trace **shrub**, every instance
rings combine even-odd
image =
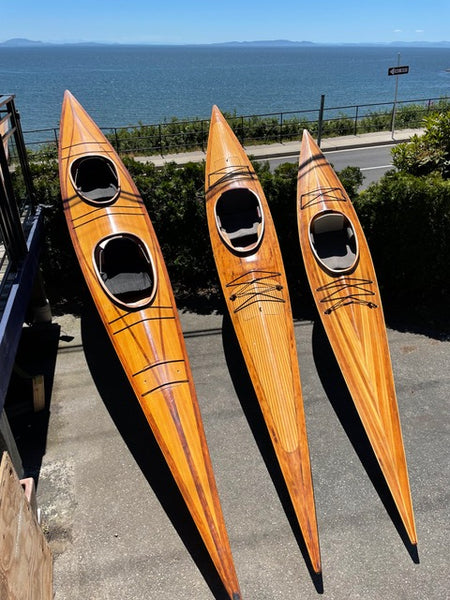
[[[415,175],[426,175],[435,171],[439,172],[446,179],[450,177],[450,112],[446,111],[433,113],[424,118],[425,133],[420,136],[415,135],[410,142],[400,144],[393,148],[392,153],[394,166],[400,170]]]
[[[223,306],[222,295],[210,244],[206,217],[204,193],[204,163],[191,163],[181,167],[171,163],[158,170],[152,163],[146,164],[125,156],[124,162],[140,192],[151,219],[161,247],[171,280],[178,306],[201,311],[221,310]],[[86,299],[86,289],[70,239],[62,208],[59,185],[57,162],[43,160],[32,164],[33,177],[39,202],[45,204],[44,244],[41,261],[47,290],[54,312],[71,312],[79,314]],[[268,163],[255,163],[255,167],[268,200],[277,231],[286,269],[293,306],[299,316],[309,312],[312,305],[299,245],[296,217],[296,198],[297,164],[284,163],[271,173]],[[345,170],[343,177],[350,191],[354,192],[361,177],[359,169],[350,168]]]
[[[44,277],[46,291],[54,312],[72,312],[79,315],[86,297],[86,289],[79,265],[73,249],[63,212],[60,190],[57,160],[53,158],[47,159],[41,154],[38,162],[30,162],[30,166],[37,202],[44,207],[43,241],[40,260]]]
[[[358,195],[357,191],[362,181],[361,171],[351,166],[338,174],[353,201],[369,243],[382,293],[384,307],[390,320],[400,317],[436,327],[448,327],[449,319],[445,308],[450,292],[448,257],[450,253],[450,182],[437,173],[424,177],[393,171]],[[211,249],[204,206],[204,164],[190,164],[180,167],[172,163],[161,169],[126,158],[125,163],[143,198],[160,243],[179,307],[205,312],[223,309],[222,295]],[[31,163],[38,202],[46,205],[44,239],[41,262],[47,290],[54,312],[80,312],[87,293],[69,236],[62,209],[56,160]],[[311,317],[314,309],[302,261],[297,229],[296,202],[297,164],[284,163],[271,172],[268,164],[254,163],[271,210],[283,256],[295,317]]]
[[[352,200],[357,197],[358,191],[362,184],[364,179],[364,175],[362,173],[360,167],[348,166],[338,173],[339,178],[344,188],[349,196]]]
[[[266,196],[275,226],[283,258],[293,310],[296,316],[308,316],[312,308],[311,297],[301,255],[298,233],[296,206],[296,192],[298,168],[297,164],[287,163],[281,164],[271,173],[268,163],[262,165],[255,162],[255,168]]]
[[[161,169],[157,169],[151,164],[142,164],[127,158],[125,163],[140,192],[151,219],[162,250],[176,296],[179,304],[191,308],[210,302],[213,309],[220,303],[220,296],[217,276],[210,245],[206,217],[204,194],[204,163],[190,163],[182,167],[172,163],[167,164]]]
[[[446,306],[450,291],[448,260],[450,249],[450,182],[445,180],[437,173],[424,178],[405,173],[392,171],[381,179],[379,183],[371,186],[360,194],[355,203],[369,243],[387,313],[403,320],[412,319],[417,323],[434,327],[448,327],[449,321]]]

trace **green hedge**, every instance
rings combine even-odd
[[[448,264],[450,253],[450,183],[436,174],[423,178],[393,171],[358,196],[357,190],[362,178],[359,169],[349,168],[340,173],[342,182],[352,198],[369,242],[381,289],[385,312],[390,321],[400,321],[450,331],[447,306],[450,293],[450,271]],[[126,164],[142,195],[160,242],[179,307],[204,312],[223,309],[222,297],[210,245],[204,205],[204,164],[189,164],[181,168],[171,163],[161,169],[125,158]],[[47,291],[54,311],[79,313],[86,299],[86,291],[70,240],[62,211],[56,160],[32,164],[35,184],[40,202],[48,206],[45,212],[45,242],[42,254],[42,264]],[[285,163],[272,172],[266,164],[255,165],[270,206],[282,250],[295,317],[311,317],[314,313],[313,304],[302,261],[298,238],[296,216],[296,164]]]
[[[140,192],[148,211],[158,237],[167,266],[179,307],[208,312],[215,310],[223,310],[222,296],[210,244],[205,210],[204,189],[204,163],[191,163],[183,167],[171,163],[159,170],[152,164],[143,164],[125,156],[124,161]],[[86,288],[71,243],[62,209],[56,160],[48,160],[31,164],[38,201],[45,205],[44,245],[41,256],[42,267],[48,295],[55,313],[68,312],[79,314],[86,299]],[[283,164],[273,174],[267,164],[257,164],[255,166],[265,189],[278,230],[294,306],[298,305],[300,310],[310,311],[299,298],[304,296],[309,302],[309,292],[303,270],[296,226],[296,164]]]
[[[411,322],[436,329],[450,330],[450,320],[448,314],[448,301],[450,293],[450,182],[437,174],[421,177],[401,172],[392,171],[381,179],[378,184],[371,186],[356,199],[355,205],[368,240],[382,293],[383,302],[387,314],[398,321]]]

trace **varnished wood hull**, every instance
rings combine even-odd
[[[137,398],[228,593],[233,600],[239,600],[241,597],[219,500],[190,368],[170,282],[156,236],[142,200],[128,172],[110,144],[74,97],[67,91],[63,101],[59,150],[60,182],[65,215],[74,247],[86,281],[102,320]],[[147,298],[127,304],[112,297],[100,278],[95,257],[102,239],[110,240],[121,233],[143,244],[152,260],[154,288]],[[85,201],[75,189],[74,166],[80,157],[106,157],[113,161],[118,177],[118,195],[107,201]]]
[[[325,330],[366,432],[412,544],[417,544],[417,539],[403,443],[385,324],[377,281],[367,242],[352,204],[338,178],[309,133],[304,131],[299,162],[297,205],[299,236],[305,267],[314,299]],[[315,235],[318,219],[336,214],[344,216],[346,225],[352,225],[358,245],[347,264],[340,263],[345,253],[337,248],[332,252],[328,251],[316,256]],[[339,263],[328,262],[334,260]]]
[[[260,184],[244,151],[217,107],[213,107],[206,160],[206,209],[212,248],[226,303],[246,364],[256,392],[308,551],[312,567],[317,572],[321,571],[320,554],[310,464],[293,322],[286,278],[278,242],[268,206]],[[258,241],[250,240],[247,251],[234,250],[226,236],[218,231],[217,206],[224,199],[244,192],[257,198],[263,213],[256,236]]]

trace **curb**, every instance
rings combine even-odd
[[[320,147],[323,152],[329,152],[343,150],[348,150],[371,146],[370,147],[395,145],[410,140],[413,135],[423,133],[422,129],[406,130],[398,130],[396,139],[391,132],[385,132],[369,134],[364,134],[360,136],[347,136],[332,138],[325,138],[322,142]],[[298,155],[300,151],[300,140],[294,142],[288,142],[293,148],[283,147],[283,143],[273,144],[273,148],[258,146],[243,146],[247,154],[255,160],[260,161],[277,158],[290,157]],[[180,165],[186,164],[190,162],[200,162],[206,159],[206,151],[197,151],[167,155],[159,155],[135,157],[135,160],[144,163],[152,163],[158,168],[162,168],[165,164],[174,162]]]

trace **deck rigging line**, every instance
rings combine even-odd
[[[357,278],[352,278],[344,277],[337,281],[334,281],[318,288],[316,292],[331,292],[321,299],[319,303],[335,302],[323,312],[326,314],[330,314],[341,307],[352,303],[365,305],[370,308],[378,308],[377,304],[370,301],[365,298],[367,296],[375,296],[375,292],[364,287],[374,284],[372,280]],[[335,296],[339,293],[352,287],[355,290],[343,296]]]
[[[234,314],[254,303],[259,302],[280,302],[284,303],[285,299],[274,294],[275,291],[280,291],[284,288],[282,285],[269,280],[282,275],[278,272],[252,270],[226,284],[226,288],[237,288],[235,292],[229,296],[232,302],[238,299],[246,298],[241,305],[234,309]],[[256,274],[260,274],[249,279],[242,279]],[[255,290],[254,284],[258,284]]]
[[[346,202],[347,200],[341,187],[336,186],[334,187],[319,187],[306,193],[301,196],[300,203],[300,208],[303,209],[308,207],[316,203],[327,201]],[[305,200],[303,204],[303,200],[308,197],[310,198]]]
[[[255,180],[257,179],[256,173],[247,165],[229,165],[211,173],[207,176],[210,181],[212,177],[222,174],[213,184],[209,186],[206,193],[209,193],[217,187],[226,182],[237,177],[250,179]]]
[[[113,335],[116,335],[130,329],[135,326],[147,321],[154,321],[161,320],[159,321],[166,320],[175,319],[175,315],[169,316],[163,316],[147,317],[139,321],[128,324],[127,323],[124,327],[113,332]]]
[[[109,321],[110,325],[115,323],[121,320],[124,320],[127,326],[133,326],[141,323],[147,320],[156,320],[158,317],[147,318],[145,317],[131,323],[126,323],[126,318],[133,315],[137,314],[137,311],[128,311]],[[166,305],[153,305],[146,307],[146,309],[161,310],[168,310],[173,312],[173,307],[170,305],[164,306]],[[160,317],[161,319],[166,318],[175,318],[168,315],[168,317]]]

